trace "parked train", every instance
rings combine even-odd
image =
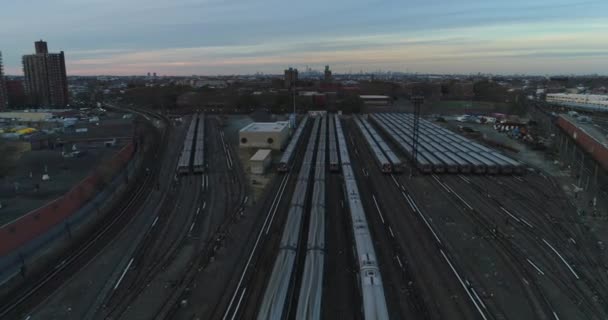
[[[369,148],[376,163],[380,169],[384,173],[392,173],[392,163],[388,160],[379,146],[373,139],[358,117],[354,117],[354,121],[362,134]]]
[[[321,319],[321,314],[325,252],[326,248],[325,243],[325,206],[326,202],[325,195],[325,184],[327,131],[326,116],[321,121],[320,135],[318,143],[311,201],[308,234],[306,249],[306,254],[295,316],[296,320]]]
[[[366,118],[361,118],[361,121],[364,126],[369,132],[371,136],[377,143],[380,148],[381,149],[392,166],[392,171],[397,173],[402,172],[403,168],[403,163],[382,137],[369,122]]]
[[[193,155],[193,151],[195,147],[195,134],[198,121],[198,115],[193,116],[186,134],[178,163],[177,170],[179,174],[189,174],[191,171],[191,160]]]
[[[339,159],[336,139],[334,119],[334,115],[329,114],[329,119],[329,168],[331,172],[336,172],[340,170]]]
[[[205,142],[204,144],[205,138],[205,115],[201,113],[198,117],[198,127],[196,133],[196,138],[193,161],[193,173],[203,173],[205,170]]]
[[[318,131],[320,124],[319,118],[316,117],[311,134],[298,175],[282,235],[279,247],[279,251],[276,258],[271,275],[258,311],[257,319],[261,320],[278,319],[282,319],[286,317],[287,306],[288,302],[288,293],[293,283],[297,252],[305,209],[305,203],[312,170],[314,165],[313,158],[316,144]]]
[[[357,183],[352,169],[345,139],[339,118],[335,116],[335,122],[338,145],[340,152],[340,157],[345,189],[345,197],[350,212],[352,232],[355,244],[355,255],[357,258],[361,292],[363,305],[362,304],[364,319],[389,319],[381,273],[378,264],[368,224],[358,189]]]
[[[288,172],[291,165],[296,152],[299,141],[303,131],[305,128],[308,121],[308,116],[305,116],[298,127],[293,135],[291,140],[285,150],[279,162],[278,169],[279,172]]]
[[[418,146],[417,166],[419,170],[425,173],[433,172],[438,173],[457,173],[496,174],[500,173],[507,174],[521,174],[525,171],[523,164],[499,153],[438,126],[421,118],[420,122]],[[413,116],[408,114],[374,114],[370,116],[371,121],[384,132],[399,148],[407,157],[411,158],[413,153],[412,147],[413,135]]]

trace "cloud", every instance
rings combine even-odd
[[[349,0],[290,2],[275,0],[248,1],[244,0],[129,0],[30,0],[9,2],[3,6],[3,18],[0,22],[0,43],[9,72],[20,69],[20,55],[33,51],[33,41],[40,38],[47,40],[52,51],[65,50],[70,73],[94,74],[104,70],[126,74],[156,71],[168,74],[226,73],[258,71],[279,72],[284,66],[333,63],[338,70],[392,68],[430,68],[434,70],[466,70],[472,66],[477,67],[475,59],[493,59],[495,65],[484,65],[488,72],[493,70],[520,69],[513,59],[523,60],[551,56],[555,59],[552,68],[545,64],[532,65],[529,72],[547,72],[573,69],[572,58],[595,57],[607,47],[600,41],[608,30],[606,21],[607,1],[537,0],[462,0],[458,1],[440,0]],[[608,72],[608,67],[601,63],[596,66],[599,72]]]

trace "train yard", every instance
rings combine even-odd
[[[468,313],[461,313],[463,318],[471,318],[471,312],[484,319],[504,318],[525,319],[531,318],[562,319],[602,319],[607,315],[602,291],[606,289],[605,264],[601,262],[597,245],[589,234],[584,233],[576,218],[576,210],[560,193],[559,187],[543,174],[530,173],[523,176],[484,175],[416,175],[410,178],[405,175],[378,174],[382,169],[372,151],[363,152],[359,149],[358,155],[367,155],[362,163],[361,176],[370,176],[371,184],[380,189],[395,189],[396,194],[380,203],[391,203],[390,208],[398,208],[397,199],[405,203],[426,229],[428,238],[435,240],[436,254],[452,272],[452,282],[461,284],[461,290],[453,292],[461,301]],[[381,220],[391,226],[389,232],[399,238],[407,228],[406,224],[394,225],[402,216],[391,219],[392,209]],[[419,251],[413,258],[400,258],[399,264],[407,264],[414,269],[422,256],[429,256],[433,251]],[[581,278],[575,266],[590,268],[587,281]],[[420,292],[424,295],[429,285],[423,282]],[[371,195],[377,197],[389,194],[389,190]],[[450,299],[428,299],[424,299],[446,303]],[[393,138],[394,145],[397,150],[399,139]],[[418,230],[417,242],[423,240]],[[423,263],[424,268],[437,264]],[[397,123],[391,129],[398,129],[401,124]],[[431,281],[438,273],[428,276]],[[408,241],[403,241],[401,246],[406,247]],[[586,249],[581,251],[583,241]]]
[[[55,275],[33,282],[4,308],[2,318],[125,319],[567,319],[606,319],[608,315],[608,268],[597,240],[579,220],[576,208],[563,196],[561,187],[555,180],[500,152],[470,140],[429,121],[421,120],[418,149],[413,149],[413,116],[401,113],[378,113],[366,115],[339,116],[331,114],[302,117],[274,166],[270,181],[260,199],[249,201],[244,164],[237,159],[234,140],[220,124],[219,117],[201,114],[189,115],[183,125],[168,128],[157,152],[150,160],[133,197],[124,201],[121,212],[131,212],[108,226],[109,234],[86,242],[91,249],[59,264]]]

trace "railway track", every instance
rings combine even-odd
[[[209,158],[211,170],[202,175],[180,176],[176,183],[172,198],[164,202],[162,211],[167,212],[154,221],[150,229],[153,233],[142,245],[142,250],[138,251],[137,256],[143,257],[139,268],[135,267],[134,279],[121,295],[115,295],[106,305],[113,306],[106,315],[99,318],[115,318],[128,317],[130,308],[134,306],[141,307],[146,300],[146,292],[152,282],[157,282],[167,275],[171,281],[171,286],[165,286],[163,290],[157,290],[153,293],[162,297],[161,303],[154,306],[148,313],[156,319],[171,318],[178,310],[181,301],[187,300],[192,283],[197,273],[208,265],[215,253],[221,246],[228,224],[243,212],[246,198],[244,185],[233,168],[241,169],[238,161],[230,166],[219,157]],[[229,147],[215,130],[211,130],[211,137],[207,139],[215,154],[221,154],[220,150],[226,151]],[[176,267],[181,269],[178,276],[165,274],[165,271]],[[180,255],[188,260],[182,265],[173,265]],[[214,186],[209,193],[209,179]],[[224,192],[220,193],[218,186],[224,186]],[[225,166],[225,170],[219,170]]]
[[[371,147],[364,150],[356,146],[355,141],[352,137],[358,137],[357,141],[362,141],[363,137],[360,130],[356,130],[354,125],[351,123],[345,126],[351,134],[349,141],[350,147],[354,154],[351,160],[354,168],[359,180],[364,182],[362,186],[362,194],[371,195],[372,203],[370,214],[370,221],[375,221],[375,225],[380,226],[383,230],[384,234],[389,235],[394,234],[392,226],[397,229],[397,224],[392,221],[392,217],[384,209],[383,201],[385,192],[384,187],[379,186],[373,177],[386,177],[378,165],[376,161],[371,160],[373,156]],[[424,297],[422,293],[421,283],[415,275],[412,266],[409,262],[410,260],[405,253],[405,250],[411,250],[411,247],[405,248],[400,244],[405,243],[393,237],[386,237],[389,244],[381,247],[384,250],[391,246],[392,262],[401,271],[404,284],[407,288],[407,303],[410,307],[417,318],[422,319],[431,319],[436,316],[435,311],[431,311],[427,305]],[[382,236],[377,235],[373,238],[377,239]],[[391,208],[391,210],[400,210],[397,208]],[[386,191],[386,195],[392,192]],[[406,230],[401,231],[410,234]],[[392,183],[386,185],[391,187]],[[405,318],[407,315],[400,315]],[[371,162],[372,166],[368,166]]]
[[[384,233],[389,235],[390,243],[382,248],[393,247],[396,254],[392,261],[406,277],[407,298],[399,301],[407,300],[413,311],[413,315],[400,315],[405,318],[440,319],[448,317],[466,319],[476,318],[485,319],[491,318],[479,297],[473,294],[474,288],[467,285],[468,281],[451,257],[450,249],[446,247],[434,227],[429,224],[429,220],[416,203],[409,186],[411,181],[397,175],[387,175],[382,173],[367,151],[363,150],[359,151],[351,135],[351,144],[355,153],[354,159],[363,161],[356,172],[361,172],[364,180],[369,182],[364,184],[374,186],[367,193],[371,194],[374,205],[372,219],[378,217],[380,221],[376,223],[384,228]],[[385,202],[391,210],[382,210]],[[411,216],[404,213],[411,209]],[[426,235],[419,237],[421,231]]]
[[[117,283],[106,303],[106,314],[105,318],[111,318],[116,319],[121,317],[147,286],[176,256],[183,245],[188,233],[187,231],[191,221],[194,217],[195,207],[201,208],[197,197],[194,201],[186,201],[184,196],[178,197],[191,189],[196,194],[200,193],[202,176],[188,176],[181,178],[180,188],[165,201],[159,215],[159,219],[155,221],[148,231],[148,233],[141,246],[132,258],[135,262],[132,266],[136,273],[130,275],[131,281],[124,281],[120,291],[117,290],[120,283]],[[178,203],[191,203],[187,209],[174,205]],[[179,215],[177,211],[190,212],[186,215]]]
[[[547,278],[560,289],[560,293],[566,295],[582,314],[586,315],[590,320],[602,313],[592,298],[588,297],[580,286],[579,279],[580,272],[575,272],[554,247],[545,238],[549,239],[556,234],[548,231],[543,237],[544,223],[535,221],[533,225],[525,220],[510,213],[511,208],[497,200],[496,196],[488,193],[491,187],[486,184],[482,186],[476,185],[471,178],[469,184],[485,197],[477,196],[476,203],[484,203],[490,206],[495,206],[497,212],[502,210],[513,223],[509,224],[522,236],[526,243],[535,245],[537,251],[545,263],[544,272],[539,268],[538,261],[532,262],[529,248],[525,249],[516,243],[513,237],[498,228],[497,220],[502,222],[500,214],[494,221],[487,217],[493,211],[485,211],[483,216],[476,210],[464,210],[470,215],[475,215],[478,225],[492,232],[494,236],[490,238],[501,245],[504,250],[511,253],[512,259],[524,269],[532,269],[538,272],[528,275],[527,280],[534,274],[537,283]],[[552,306],[551,312],[555,314],[556,306]],[[554,266],[564,266],[568,268],[550,268]],[[574,274],[575,280],[569,281],[564,279],[571,279]]]
[[[521,196],[526,201],[510,201],[516,210],[522,212],[534,212],[535,214],[527,216],[537,230],[533,233],[529,230],[529,234],[539,240],[539,231],[543,234],[542,239],[546,239],[553,243],[562,244],[558,246],[566,252],[575,265],[580,266],[584,280],[596,294],[600,304],[607,305],[603,297],[608,296],[608,275],[602,272],[606,267],[602,261],[604,253],[600,250],[592,250],[597,244],[597,240],[583,227],[582,223],[578,222],[574,213],[577,209],[561,195],[561,190],[555,185],[549,189],[551,193],[541,192],[539,187],[535,185],[531,189],[540,192]],[[502,179],[504,183],[500,184],[510,192],[517,192],[517,189],[521,189],[521,185],[514,184],[510,179]],[[501,201],[495,200],[499,205]],[[570,217],[566,212],[571,212]]]
[[[604,311],[608,310],[605,298],[608,294],[606,283],[607,275],[601,271],[606,269],[601,260],[602,251],[590,249],[597,243],[590,233],[584,231],[574,217],[568,217],[564,210],[575,212],[575,208],[561,196],[556,199],[550,199],[537,195],[531,195],[522,199],[526,201],[506,201],[506,204],[494,198],[498,206],[511,207],[517,207],[514,212],[519,216],[524,216],[519,212],[533,212],[534,214],[526,216],[529,221],[527,228],[517,228],[527,235],[528,240],[535,243],[540,247],[546,249],[548,247],[558,255],[550,254],[554,262],[559,256],[558,250],[565,254],[571,264],[577,266],[577,271],[570,270],[578,280],[580,278],[594,295],[585,299],[596,302],[604,307]],[[506,190],[513,192],[522,187],[507,182],[502,184]],[[485,182],[482,186],[477,184],[476,188],[489,188]],[[555,193],[561,192],[561,190],[554,188]],[[566,270],[566,277],[571,276]],[[558,249],[552,249],[553,245]],[[555,261],[561,265],[561,261]]]
[[[495,251],[508,266],[512,273],[520,282],[520,288],[528,295],[528,300],[532,302],[532,308],[539,319],[548,319],[554,316],[554,309],[548,300],[542,288],[525,263],[527,256],[515,245],[510,241],[508,236],[496,227],[496,224],[485,215],[470,206],[470,205],[454,192],[450,192],[448,195],[453,197],[456,202],[461,202],[465,204],[463,208],[459,211],[467,217],[471,223],[482,229],[487,236],[483,238],[495,247]],[[440,177],[433,176],[438,184],[445,184]]]
[[[114,215],[108,215],[99,223],[99,227],[63,257],[55,267],[29,281],[22,291],[13,293],[10,300],[3,302],[0,312],[0,318],[18,318],[22,316],[47,298],[84,265],[105,248],[111,241],[134,217],[137,210],[143,203],[155,185],[154,173],[150,175],[144,174],[142,183],[133,183],[131,189],[126,191],[123,199],[119,204]],[[169,124],[168,119],[164,117],[151,112],[132,108],[124,108],[128,110],[142,115],[151,121],[153,119],[164,122],[165,126],[160,131],[161,141],[148,151],[146,158],[163,153],[168,136],[167,132]],[[157,162],[145,163],[141,164],[140,175],[144,172],[143,167],[155,168],[161,163]]]
[[[239,161],[232,162],[228,161],[230,156],[226,153],[226,168],[224,177],[231,176],[233,184],[224,184],[225,188],[224,195],[228,195],[224,200],[224,213],[221,218],[221,222],[209,236],[196,242],[199,244],[196,256],[189,264],[187,268],[183,273],[184,275],[179,281],[161,307],[155,319],[173,319],[176,315],[180,307],[180,301],[186,301],[189,299],[191,288],[199,271],[207,267],[211,262],[217,251],[221,248],[224,238],[229,232],[230,226],[236,222],[245,209],[248,198],[246,194],[245,184],[242,180],[243,170]],[[223,131],[219,131],[222,139],[212,138],[211,141],[219,142],[226,152],[231,152],[231,147],[225,143],[223,136]],[[220,147],[215,146],[219,152]],[[236,188],[237,192],[233,192]]]

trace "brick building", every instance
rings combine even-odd
[[[25,78],[25,90],[30,104],[38,106],[43,106],[62,107],[68,105],[68,91],[64,52],[56,53],[48,53],[47,43],[41,40],[35,43],[36,53],[23,56],[23,67]]]

